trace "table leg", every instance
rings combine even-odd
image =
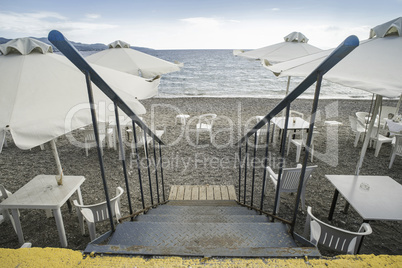
[[[83,206],[83,201],[81,191],[79,186],[77,190],[78,198],[81,206],[82,204]]]
[[[14,220],[15,227],[17,234],[19,242],[21,245],[25,243],[24,237],[23,234],[20,220],[19,216],[18,209],[12,209],[12,216]]]
[[[60,208],[54,210],[54,215],[58,231],[61,244],[62,247],[67,247],[67,240],[65,232],[64,225]]]
[[[359,254],[363,241],[363,240],[365,236],[362,236],[357,250],[356,253],[357,254]],[[364,220],[363,223],[369,223],[369,220]]]
[[[333,215],[336,205],[339,193],[340,192],[336,189],[334,193],[333,199],[330,210],[329,214],[328,219],[329,220],[331,221],[333,217]]]

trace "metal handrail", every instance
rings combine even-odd
[[[136,130],[136,125],[143,129],[144,134],[145,152],[145,156],[147,161],[148,177],[149,186],[150,190],[151,206],[154,205],[153,201],[154,199],[152,191],[151,173],[150,169],[149,160],[147,140],[147,134],[153,139],[155,147],[155,142],[159,143],[159,160],[157,165],[156,158],[156,152],[154,147],[155,173],[157,174],[158,163],[160,165],[161,173],[161,178],[162,188],[164,187],[162,161],[161,145],[165,145],[162,141],[134,112],[97,73],[86,61],[76,49],[60,32],[54,30],[49,33],[48,40],[54,45],[85,75],[89,100],[90,104],[92,121],[94,129],[99,161],[106,200],[109,215],[112,215],[109,194],[105,174],[97,123],[97,119],[92,90],[92,81],[114,104],[119,143],[125,181],[130,214],[131,220],[133,220],[133,212],[126,166],[125,158],[118,112],[119,108],[127,115],[131,118],[133,126],[133,136],[137,160],[139,181],[141,194],[142,208],[145,209],[145,205],[138,150]],[[158,176],[156,174],[157,191],[157,198],[159,204],[160,202],[159,187]],[[110,217],[111,231],[115,230],[113,219]],[[163,188],[162,193],[163,202],[165,202],[165,192]]]
[[[277,185],[280,185],[283,166],[284,153],[287,135],[287,128],[289,117],[290,106],[293,101],[303,93],[312,85],[316,82],[316,87],[311,114],[309,129],[306,145],[306,153],[303,162],[295,204],[293,218],[290,224],[291,228],[289,232],[293,233],[296,220],[300,197],[306,169],[307,161],[309,154],[318,102],[323,75],[325,74],[340,61],[359,45],[359,39],[355,36],[349,36],[315,69],[291,92],[281,101],[249,131],[241,138],[237,144],[239,148],[239,203],[241,201],[242,173],[244,173],[244,195],[242,204],[261,212],[263,211],[263,203],[265,190],[267,161],[268,151],[270,123],[272,119],[284,109],[286,108],[285,127],[282,135],[281,150],[282,154],[279,168]],[[265,156],[260,208],[253,207],[255,176],[255,167],[256,143],[258,136],[258,130],[265,126],[267,124],[267,136],[265,148]],[[246,163],[248,156],[248,144],[249,138],[254,135],[254,152],[251,196],[250,205],[246,205],[247,169],[247,162],[244,167],[244,171],[242,170],[241,151],[242,145],[245,143],[246,150],[245,155]],[[275,198],[274,211],[271,215],[273,221],[274,218],[281,219],[276,217],[275,212],[275,208],[279,199],[278,195],[279,193],[277,188]],[[288,224],[288,221],[282,221]]]

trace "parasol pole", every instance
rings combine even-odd
[[[371,136],[371,135],[374,125],[379,109],[380,105],[382,102],[382,97],[381,95],[377,95],[376,100],[373,111],[373,115],[372,113],[371,118],[369,125],[365,138],[360,155],[360,158],[358,162],[355,175],[358,176],[361,168],[365,155]]]
[[[63,172],[59,156],[56,145],[55,140],[56,139],[52,139],[50,142],[51,147],[53,155],[55,159],[58,172],[58,174],[63,174]]]

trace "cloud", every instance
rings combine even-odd
[[[46,36],[51,30],[56,29],[64,32],[68,35],[71,34],[71,40],[75,40],[72,38],[81,38],[78,33],[85,36],[86,33],[97,30],[113,29],[117,27],[116,25],[101,23],[92,23],[85,20],[80,21],[75,20],[73,21],[66,17],[58,13],[48,12],[24,13],[5,12],[0,12],[0,31],[4,37],[10,38],[14,38],[28,36],[42,37]],[[100,15],[92,14],[87,14],[86,18],[90,17],[94,19],[100,17]]]
[[[281,10],[278,8],[272,8],[271,11],[276,11],[274,12],[279,11]]]
[[[215,18],[201,17],[192,17],[194,18],[190,18],[180,19],[180,21],[187,23],[193,26],[208,27],[218,26],[223,22],[220,20]]]
[[[101,17],[101,15],[99,14],[87,14],[85,15],[87,19],[97,19]]]

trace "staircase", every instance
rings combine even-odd
[[[89,244],[83,253],[88,254],[92,252],[107,254],[155,255],[196,256],[210,257],[215,256],[238,257],[320,257],[319,251],[314,247],[298,247],[289,233],[285,224],[277,222],[269,222],[267,217],[245,207],[240,206],[235,200],[171,200],[166,204],[150,210],[146,214],[140,215],[133,221],[127,221],[118,225],[114,233],[109,232]]]

